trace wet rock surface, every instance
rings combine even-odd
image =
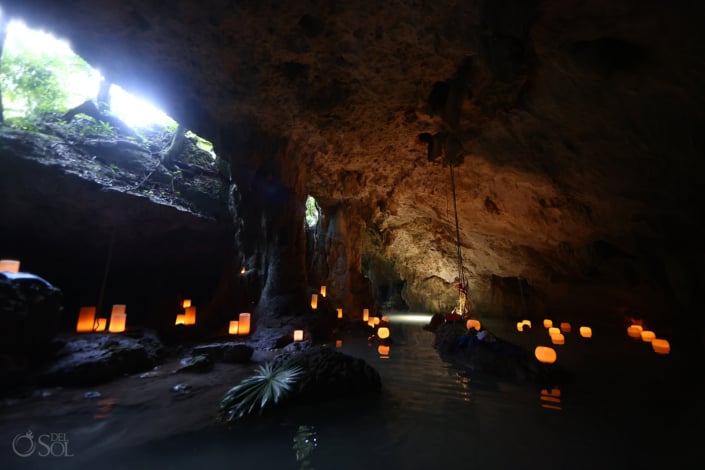
[[[205,355],[209,357],[214,361],[219,361],[229,363],[245,363],[250,360],[254,352],[254,348],[246,344],[242,344],[233,342],[225,342],[223,343],[212,343],[195,347],[192,351],[194,355]]]

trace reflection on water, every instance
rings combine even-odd
[[[99,420],[108,418],[114,406],[117,402],[117,399],[113,398],[102,398],[96,401],[97,406],[98,405],[96,413],[92,416],[94,420]]]
[[[216,427],[182,436],[170,437],[128,451],[103,452],[95,461],[82,461],[84,469],[94,464],[104,470],[115,468],[226,469],[356,469],[513,468],[650,468],[665,464],[668,469],[674,453],[686,460],[696,455],[697,448],[683,445],[689,428],[703,426],[697,415],[703,404],[673,399],[678,388],[653,379],[656,366],[671,356],[658,356],[636,347],[633,352],[646,362],[643,376],[627,349],[623,360],[614,354],[614,343],[605,330],[589,342],[571,341],[562,347],[559,361],[573,372],[573,380],[561,385],[513,384],[473,375],[442,361],[432,346],[434,336],[420,327],[429,316],[389,315],[391,333],[388,345],[358,337],[344,337],[333,343],[340,351],[364,359],[379,371],[384,385],[379,399],[351,397],[283,409],[281,414],[265,415],[257,421],[234,425],[229,429]],[[521,345],[531,352],[535,341],[545,341],[546,330],[517,332],[512,322],[509,340],[527,342]],[[621,329],[614,337],[635,347]],[[114,404],[105,403],[104,414],[110,414]]]

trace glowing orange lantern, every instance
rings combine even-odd
[[[310,304],[312,309],[317,309],[318,303],[318,295],[316,294],[312,294],[311,300]]]
[[[550,327],[548,330],[550,336],[556,335],[561,333],[560,329],[556,327]]]
[[[191,307],[192,303],[191,299],[184,299],[182,303],[182,307],[184,308]]]
[[[380,324],[381,321],[379,317],[372,317],[371,319],[373,322],[375,326]]]
[[[241,269],[240,274],[245,274],[246,272],[246,268],[243,266]]]
[[[251,317],[250,313],[239,313],[239,335],[247,335],[250,333],[250,329]]]
[[[342,339],[338,339],[337,341],[336,339],[335,346],[337,348],[341,348],[343,344],[343,343]]]
[[[641,337],[642,341],[647,342],[652,342],[656,337],[654,332],[646,330],[641,332]]]
[[[377,334],[380,339],[385,339],[389,337],[390,336],[390,332],[389,328],[385,327],[380,327],[378,330]]]
[[[545,363],[553,363],[556,361],[557,357],[556,351],[553,348],[544,346],[539,346],[535,348],[535,356],[540,362]]]
[[[197,309],[195,306],[185,307],[184,320],[184,325],[195,325],[196,323],[196,313]]]
[[[112,333],[119,333],[125,331],[126,321],[126,305],[122,304],[113,305],[109,324],[108,331]]]
[[[85,306],[80,308],[79,315],[76,328],[76,332],[82,333],[93,332],[95,327],[95,323],[96,307],[91,307]]]
[[[327,289],[325,285],[322,285],[320,289],[320,294],[321,292],[322,297],[326,297],[326,291]]]
[[[0,272],[18,273],[20,268],[20,261],[14,260],[4,259],[6,260],[0,260]]]
[[[543,326],[546,328],[550,328],[554,325],[553,324],[552,320],[548,319],[544,319],[543,322]]]
[[[627,333],[630,337],[635,338],[641,338],[642,326],[638,325],[632,325],[627,328]]]
[[[651,343],[653,350],[658,354],[670,354],[670,345],[668,341],[663,339],[652,339]]]
[[[522,321],[521,323],[525,326],[529,326],[527,327],[532,328],[532,324],[530,320],[525,320],[527,319],[523,320]]]
[[[390,346],[386,345],[379,345],[377,350],[380,355],[380,356],[385,357],[385,356],[388,357],[390,352]]]
[[[228,333],[231,335],[238,335],[239,329],[239,321],[237,320],[233,320],[229,322],[229,326]]]
[[[571,324],[567,322],[564,322],[560,323],[560,330],[565,333],[570,333],[572,329]]]
[[[559,345],[563,345],[565,340],[564,339],[564,335],[560,333],[552,335],[551,334],[551,339],[553,344]]]
[[[523,332],[524,323],[522,322],[517,322],[516,325],[517,331],[522,332]]]
[[[343,310],[342,308],[338,308],[337,311],[337,318],[343,318]]]
[[[366,322],[369,320],[369,309],[363,309],[363,321]]]
[[[105,331],[107,323],[107,318],[96,318],[95,322],[94,331],[98,332],[102,332]]]
[[[590,327],[585,326],[581,326],[579,329],[579,330],[581,337],[590,338],[592,337],[592,331]]]
[[[294,330],[293,337],[294,341],[301,341],[303,340],[304,334],[303,330]]]
[[[177,314],[176,317],[175,321],[175,325],[185,325],[186,319],[186,315],[184,314]]]
[[[389,317],[385,315],[381,317],[381,322],[388,323],[389,323]]]
[[[374,328],[375,325],[374,320],[373,318],[370,318],[367,323],[370,327]]]
[[[478,320],[474,319],[470,319],[466,321],[466,325],[467,329],[475,328],[479,332],[481,328],[481,324]]]

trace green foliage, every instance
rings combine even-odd
[[[312,196],[308,196],[305,204],[306,208],[305,215],[305,220],[308,227],[311,228],[315,226],[318,222],[320,214],[319,208],[315,200]]]
[[[275,405],[290,391],[290,387],[294,384],[303,372],[301,368],[288,362],[276,363],[271,362],[258,366],[253,376],[245,379],[238,385],[230,389],[224,396],[220,404],[220,419],[226,421],[231,421],[240,419],[259,409],[260,414],[268,404]]]
[[[70,60],[45,53],[41,53],[21,48],[11,50],[7,49],[3,51],[2,62],[0,66],[0,86],[2,90],[5,111],[8,117],[17,116],[35,116],[48,111],[67,111],[71,97],[67,91],[66,86],[77,71],[89,74],[91,69],[89,65],[77,56]]]
[[[190,131],[186,131],[185,136],[195,142],[196,147],[206,152],[214,159],[217,157],[214,151],[214,147],[212,143],[205,139]]]
[[[114,127],[108,123],[100,120],[96,120],[90,116],[87,116],[81,121],[81,125],[79,132],[80,137],[88,137],[86,136],[94,137],[117,138],[117,133]]]
[[[300,470],[308,470],[313,468],[308,458],[310,454],[314,451],[318,444],[318,437],[314,427],[312,426],[300,425],[293,439],[294,444],[293,444],[292,448],[295,452],[297,462],[300,462]]]

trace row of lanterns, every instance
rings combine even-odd
[[[112,308],[109,324],[107,318],[101,317],[96,317],[96,306],[85,306],[80,308],[78,319],[76,327],[76,332],[81,333],[104,332],[107,328],[110,333],[120,333],[125,331],[126,327],[126,319],[127,317],[125,304],[114,304]]]
[[[640,339],[644,342],[651,343],[652,349],[658,354],[666,355],[670,353],[670,343],[664,339],[657,338],[655,332],[648,330],[644,330],[641,324],[632,324],[627,329],[628,336],[635,339]]]
[[[543,319],[543,326],[547,329],[553,345],[565,345],[565,334],[572,332],[572,325],[568,322],[561,322],[558,327],[554,327],[552,319]],[[557,359],[557,353],[553,348],[546,346],[537,346],[535,349],[535,355],[536,359],[543,363],[554,363]],[[592,329],[588,326],[579,326],[579,335],[584,338],[592,338]],[[525,326],[531,328],[531,320],[524,320],[517,323],[517,330],[523,333]]]

